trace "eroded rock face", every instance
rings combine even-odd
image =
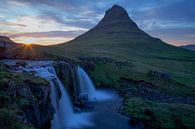
[[[59,64],[55,64],[54,66],[56,70],[57,74],[59,78],[63,83],[66,87],[67,91],[68,89],[69,94],[74,102],[78,101],[77,100],[77,97],[79,93],[79,88],[77,87],[78,82],[77,78],[76,71],[77,66],[73,64],[69,63],[57,63]]]
[[[15,73],[3,72],[5,73],[0,73],[1,74],[0,79],[1,77],[0,86],[0,92],[4,95],[0,96],[0,100],[6,101],[0,104],[1,105],[0,109],[13,110],[13,118],[9,118],[17,122],[21,123],[22,125],[26,125],[31,126],[37,129],[49,129],[50,127],[50,120],[53,119],[54,109],[51,103],[50,96],[50,88],[49,83],[37,77],[36,77],[29,75],[19,73]],[[0,120],[2,124],[1,127],[9,128],[15,126],[14,123],[8,123],[11,125],[4,124],[2,120]]]
[[[26,80],[25,82],[28,86],[29,84],[29,90],[31,95],[28,97],[32,100],[30,104],[26,105],[23,106],[23,109],[27,117],[27,118],[35,127],[40,128],[49,128],[49,125],[50,121],[53,117],[54,109],[51,103],[50,96],[50,89],[49,85],[42,85],[38,86],[34,83],[29,80]]]

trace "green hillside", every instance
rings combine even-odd
[[[48,51],[54,54],[66,57],[71,58],[77,61],[78,57],[87,57],[110,58],[116,61],[123,62],[128,62],[134,64],[134,67],[130,67],[124,66],[124,73],[122,68],[117,67],[119,72],[114,75],[112,73],[117,71],[114,65],[109,63],[103,64],[96,64],[94,68],[99,70],[95,71],[92,71],[93,79],[98,82],[98,78],[94,77],[100,74],[101,77],[105,72],[109,78],[114,78],[113,81],[117,81],[121,77],[131,78],[135,79],[144,80],[148,79],[146,75],[151,70],[153,70],[170,73],[177,82],[185,84],[192,87],[195,86],[195,52],[190,51],[179,48],[169,45],[158,39],[150,36],[138,28],[136,24],[130,19],[126,11],[122,7],[115,5],[110,9],[106,12],[104,18],[93,28],[84,34],[80,36],[69,42],[63,44],[52,46],[53,47],[44,48],[44,51]],[[110,70],[104,69],[104,67],[114,67]],[[103,77],[105,81],[107,80],[110,81],[107,77]],[[107,82],[102,82],[102,80],[99,80],[103,83],[107,84]],[[119,77],[112,77],[117,76]]]

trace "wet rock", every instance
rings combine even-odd
[[[133,126],[139,125],[137,124],[139,123],[138,120],[136,118],[133,117],[129,119],[128,123]]]
[[[77,66],[71,63],[57,63],[59,64],[55,64],[54,67],[58,76],[61,81],[62,79],[62,83],[65,85],[66,89],[74,102],[78,101],[78,97],[80,92],[79,93],[78,83],[76,70]]]
[[[93,71],[94,70],[94,66],[99,63],[103,64],[108,63],[112,63],[115,61],[113,59],[105,57],[100,57],[102,58],[98,57],[78,57],[80,61],[81,62],[78,62],[83,68],[88,70],[89,71]]]
[[[145,109],[144,112],[145,115],[149,116],[153,116],[154,115],[153,111],[152,111],[149,109]]]
[[[79,100],[84,102],[88,101],[88,94],[80,94],[79,96]]]
[[[28,64],[24,61],[17,61],[16,63],[16,67],[22,66],[20,67],[24,67]]]

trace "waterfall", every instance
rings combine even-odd
[[[89,101],[102,101],[110,99],[112,99],[112,96],[106,92],[101,90],[97,90],[94,85],[92,81],[86,72],[79,66],[78,65],[77,71],[77,75],[79,80],[80,96],[80,97],[88,95],[87,96]]]
[[[52,104],[54,105],[55,111],[54,118],[51,123],[51,129],[69,129],[78,128],[82,128],[82,126],[91,126],[92,124],[89,119],[90,119],[91,114],[87,113],[74,113],[72,104],[69,96],[64,87],[64,86],[60,80],[57,76],[55,70],[52,66],[48,66],[50,67],[36,67],[35,66],[34,71],[36,71],[36,75],[49,81],[50,82],[51,90],[51,96]],[[62,95],[59,101],[59,98],[54,81],[56,81]]]

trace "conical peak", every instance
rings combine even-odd
[[[129,18],[128,14],[124,8],[120,6],[116,5],[114,5],[109,9],[107,10],[104,17],[100,22],[98,25],[99,27],[102,26],[113,24],[119,24],[117,23],[124,24],[130,24],[134,26],[136,26],[136,24]]]
[[[114,15],[121,14],[125,14],[128,18],[128,15],[126,11],[123,7],[117,5],[113,5],[112,8],[108,9],[106,12],[106,14],[110,14]]]

